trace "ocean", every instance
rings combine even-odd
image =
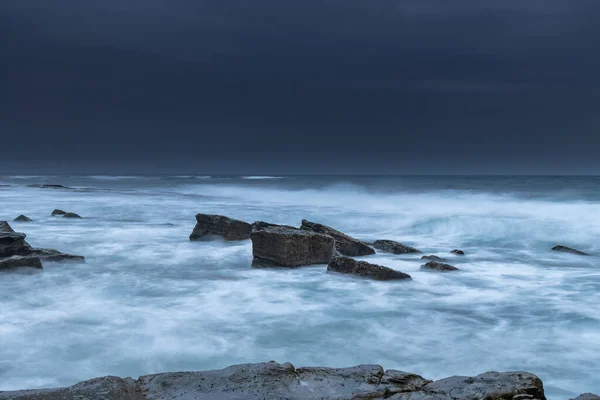
[[[43,271],[26,269],[0,274],[0,390],[65,386],[103,375],[134,376],[167,371],[218,369],[234,364],[275,360],[301,366],[343,367],[366,363],[417,373],[431,379],[495,371],[524,370],[541,376],[550,400],[566,399],[584,392],[600,392],[600,177],[439,176],[0,176],[0,220],[7,220],[16,231],[26,232],[29,244],[86,256],[86,264],[45,263]],[[251,222],[259,220],[298,226],[302,219],[323,223],[362,240],[392,239],[449,259],[461,271],[444,274],[420,271],[420,255],[397,255],[382,253],[362,258],[411,274],[413,281],[379,282],[328,273],[324,264],[296,269],[252,269],[252,242],[188,241],[197,213],[221,214]],[[555,244],[569,245],[592,255],[587,257],[549,251]],[[82,215],[81,221],[49,216],[55,207]],[[36,189],[30,184],[62,184],[71,189]],[[34,222],[11,222],[21,213],[33,218]],[[464,249],[466,257],[449,255],[452,249]]]

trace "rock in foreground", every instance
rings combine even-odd
[[[374,248],[382,251],[391,253],[396,254],[413,254],[420,253],[422,252],[412,247],[395,241],[389,240],[376,240],[373,245]]]
[[[32,219],[24,215],[20,215],[13,221],[18,222],[29,222],[33,221]]]
[[[333,255],[334,243],[334,239],[329,236],[297,229],[293,229],[281,227],[272,226],[253,232],[250,237],[252,241],[253,253],[253,266],[258,267],[272,267],[276,266],[287,267],[297,267],[315,264],[327,264]]]
[[[244,364],[213,371],[167,373],[143,376],[138,379],[111,377],[99,378],[79,383],[69,388],[5,392],[0,392],[0,400],[80,400],[163,400],[167,399],[190,400],[245,400],[250,399],[291,400],[319,399],[324,400],[357,400],[361,399],[380,400],[389,398],[397,400],[456,400],[501,399],[545,400],[542,381],[535,375],[524,372],[488,373],[473,377],[453,377],[433,382],[414,374],[393,370],[385,370],[379,365],[361,365],[349,368],[296,368],[291,364],[270,363]]]
[[[34,268],[42,269],[42,263],[40,257],[28,256],[13,256],[5,258],[0,258],[0,270],[6,269],[27,267]]]
[[[551,250],[553,251],[569,253],[579,255],[588,256],[589,254],[580,251],[566,246],[560,245],[556,245],[558,246],[554,246]]]
[[[459,269],[451,265],[435,261],[429,261],[429,262],[421,266],[422,271],[423,270],[438,271],[446,272],[459,270]]]
[[[206,239],[212,236],[220,236],[229,241],[245,240],[250,238],[252,227],[249,223],[220,215],[198,214],[196,216],[197,222],[189,238],[193,241]]]
[[[411,276],[405,273],[383,266],[353,259],[349,257],[341,256],[334,256],[329,263],[327,269],[328,271],[359,276],[376,280],[380,280],[384,281],[395,280],[411,279]]]
[[[330,236],[335,239],[335,250],[342,255],[353,257],[375,254],[373,249],[362,242],[328,226],[311,222],[307,220],[302,220],[302,224],[300,229]]]

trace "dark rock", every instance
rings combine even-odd
[[[307,231],[282,227],[268,227],[261,230],[255,231],[250,235],[252,241],[254,261],[253,259],[253,266],[260,267],[282,266],[283,267],[298,267],[307,265],[328,263],[333,254],[334,244],[334,239],[329,236]]]
[[[302,224],[300,229],[326,235],[333,237],[335,240],[335,248],[340,255],[351,256],[362,256],[375,254],[374,250],[360,241],[330,227],[320,224],[311,222],[306,220],[302,220]]]
[[[600,400],[600,396],[596,395],[592,393],[585,393],[573,399],[569,399],[572,400]]]
[[[464,251],[456,249],[449,252],[452,254],[463,256],[465,255]]]
[[[42,269],[42,263],[39,257],[25,256],[13,256],[6,258],[0,258],[0,270],[15,268],[24,267],[28,267]]]
[[[55,209],[51,214],[53,216],[61,215],[65,215],[67,213],[64,211],[59,209]]]
[[[24,215],[20,215],[13,221],[20,222],[29,222],[33,221],[32,219]]]
[[[30,184],[32,185],[28,185],[28,187],[40,188],[49,189],[72,189],[72,188],[57,184]]]
[[[391,253],[396,254],[409,254],[420,253],[422,252],[414,248],[395,241],[389,240],[378,240],[373,243],[374,248],[382,251]]]
[[[551,250],[553,251],[569,253],[579,255],[587,256],[590,254],[585,253],[580,251],[566,246],[558,245],[556,246],[554,246]]]
[[[71,218],[80,219],[83,218],[79,215],[75,213],[71,212],[67,212],[62,216],[65,218]]]
[[[70,261],[83,262],[85,257],[62,253],[56,250],[50,249],[44,249],[32,248],[25,240],[27,234],[14,232],[14,231],[6,221],[0,221],[0,258],[12,257],[13,256],[36,257],[42,260],[51,261]]]
[[[249,239],[253,227],[248,223],[219,215],[197,214],[196,217],[197,223],[190,237],[192,241],[205,239],[211,236],[220,236],[229,241]]]
[[[275,224],[267,222],[261,221],[257,221],[252,224],[252,231],[257,231],[265,229],[271,227],[281,227],[295,230],[300,228],[292,227],[293,226]]]
[[[329,263],[327,270],[330,271],[345,274],[349,274],[377,280],[394,280],[411,279],[411,276],[407,274],[384,266],[368,263],[364,261],[360,261],[344,256],[334,256]]]
[[[81,382],[69,388],[0,392],[0,400],[159,400],[166,399],[239,400],[258,399],[281,400],[305,400],[309,399],[332,400],[378,400],[388,398],[398,400],[457,400],[494,399],[545,400],[543,384],[537,376],[524,372],[487,373],[473,377],[452,377],[433,382],[414,374],[392,370],[385,371],[380,365],[361,365],[349,368],[326,368],[322,367],[296,368],[291,364],[270,363],[238,365],[215,371],[166,373],[143,376],[138,379],[111,377],[99,378]]]
[[[440,257],[433,255],[427,255],[422,257],[421,256],[421,260],[425,260],[436,261],[440,262],[447,261],[447,260],[441,257]]]
[[[443,263],[435,261],[429,261],[429,262],[421,266],[422,271],[423,270],[442,271],[455,271],[459,270],[459,269],[455,267],[448,264]]]

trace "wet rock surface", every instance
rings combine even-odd
[[[383,266],[353,259],[349,257],[341,256],[334,256],[329,263],[327,270],[333,272],[358,276],[371,279],[388,281],[389,280],[398,280],[411,279],[411,276],[405,273]]]
[[[455,249],[450,252],[450,253],[456,255],[463,256],[465,255],[464,251],[457,249]]]
[[[378,240],[373,243],[374,248],[382,251],[391,253],[396,254],[416,254],[422,252],[415,248],[395,241],[389,240]]]
[[[252,227],[249,223],[220,215],[200,214],[196,214],[196,220],[197,222],[189,238],[193,241],[208,239],[215,236],[219,236],[229,241],[245,240],[249,239],[252,231]]]
[[[13,221],[18,222],[29,222],[33,221],[32,219],[24,215],[20,215]]]
[[[327,264],[333,255],[334,247],[334,239],[330,236],[302,230],[275,226],[271,226],[251,233],[253,256],[253,266],[258,267],[297,267],[315,264]]]
[[[330,236],[335,239],[335,249],[339,254],[352,257],[370,255],[376,253],[373,249],[365,244],[361,241],[347,235],[337,230],[322,224],[311,222],[307,220],[303,220],[300,229]]]
[[[422,271],[423,270],[436,271],[447,272],[454,271],[458,271],[459,269],[451,265],[440,262],[434,261],[429,261],[429,262],[421,266]]]
[[[447,260],[441,257],[433,255],[427,255],[421,257],[421,260],[425,260],[442,262],[447,261]]]
[[[561,245],[556,245],[558,246],[555,246],[551,249],[552,251],[568,253],[579,255],[588,256],[589,254],[583,252],[570,247]]]
[[[63,216],[67,213],[63,210],[59,209],[55,209],[51,214],[53,216]]]
[[[215,371],[167,373],[143,376],[138,379],[111,377],[98,378],[82,382],[68,388],[6,392],[0,392],[0,400],[143,400],[164,400],[168,399],[189,400],[197,399],[208,400],[236,400],[259,399],[290,400],[309,399],[336,400],[381,399],[389,398],[399,400],[446,400],[509,399],[545,400],[543,384],[537,376],[524,372],[487,373],[473,377],[452,377],[433,382],[418,375],[394,370],[385,371],[380,365],[361,365],[349,368],[330,368],[320,367],[296,368],[291,364],[268,363],[238,365]]]
[[[26,267],[42,269],[42,263],[40,257],[28,256],[10,256],[12,257],[0,258],[0,270],[4,270],[14,268],[19,268]]]
[[[71,212],[67,212],[62,216],[65,218],[81,219],[82,217],[79,215],[75,213]]]

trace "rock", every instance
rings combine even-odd
[[[585,393],[573,399],[569,399],[572,400],[600,400],[600,396],[596,395],[592,393]]]
[[[556,246],[554,246],[551,250],[553,251],[569,253],[579,255],[587,256],[590,254],[585,253],[580,251],[566,246],[558,245]]]
[[[31,247],[25,240],[27,234],[14,232],[14,231],[6,221],[0,221],[0,258],[5,258],[15,256],[32,257],[47,261],[70,261],[83,262],[85,257],[63,253],[52,249],[41,249]]]
[[[456,249],[449,252],[452,254],[463,256],[465,255],[464,251]]]
[[[440,257],[433,255],[427,255],[422,257],[421,256],[421,260],[425,260],[436,261],[440,262],[447,261],[447,260],[441,257]]]
[[[67,213],[64,211],[59,209],[55,209],[51,214],[52,216],[63,215],[63,216]]]
[[[38,188],[51,189],[72,189],[72,188],[57,184],[30,184],[32,185],[28,185],[28,187]]]
[[[459,270],[459,269],[455,267],[448,264],[443,263],[435,261],[429,261],[429,262],[421,266],[422,271],[423,270],[442,271],[455,271]]]
[[[252,231],[252,226],[248,223],[219,215],[197,214],[196,217],[197,223],[190,236],[190,240],[195,241],[205,239],[211,236],[221,236],[226,240],[230,241],[239,240],[248,240]]]
[[[29,222],[33,221],[32,219],[24,215],[20,215],[13,221],[20,222]]]
[[[79,215],[75,213],[71,212],[67,212],[62,216],[65,218],[73,218],[80,219],[83,218]]]
[[[300,228],[284,225],[275,224],[271,223],[262,221],[257,221],[252,224],[252,231],[257,231],[265,229],[271,227],[281,227],[295,230]]]
[[[0,270],[23,267],[28,267],[42,269],[42,263],[39,257],[25,256],[12,256],[7,258],[0,258]]]
[[[328,265],[327,271],[335,272],[345,274],[349,274],[377,280],[394,280],[411,279],[411,276],[407,274],[384,266],[373,264],[363,261],[358,261],[348,257],[342,256],[334,256],[331,260]]]
[[[330,227],[320,224],[311,222],[306,220],[302,220],[302,224],[300,229],[326,235],[333,237],[335,240],[335,250],[342,255],[354,257],[375,254],[374,250],[360,241]]]
[[[376,240],[373,245],[374,248],[382,251],[391,253],[396,254],[406,254],[421,253],[420,251],[414,248],[395,241],[389,240]]]
[[[425,400],[530,399],[545,400],[543,384],[537,376],[524,372],[488,373],[473,377],[453,377],[433,382],[414,374],[392,370],[385,371],[380,365],[361,365],[349,368],[326,368],[322,367],[296,368],[291,364],[270,363],[236,365],[220,370],[211,371],[166,373],[143,376],[138,379],[111,377],[99,378],[81,382],[68,388],[5,392],[0,392],[0,400],[137,400],[192,399],[213,400],[245,400],[249,399],[294,400],[318,399],[323,400],[375,400],[387,398],[405,400]]]
[[[334,247],[334,239],[330,236],[302,230],[283,227],[268,227],[261,230],[255,231],[250,235],[252,242],[254,260],[253,261],[253,266],[260,267],[260,266],[267,267],[277,266],[288,267],[298,267],[306,265],[319,264],[327,264],[333,255]]]

